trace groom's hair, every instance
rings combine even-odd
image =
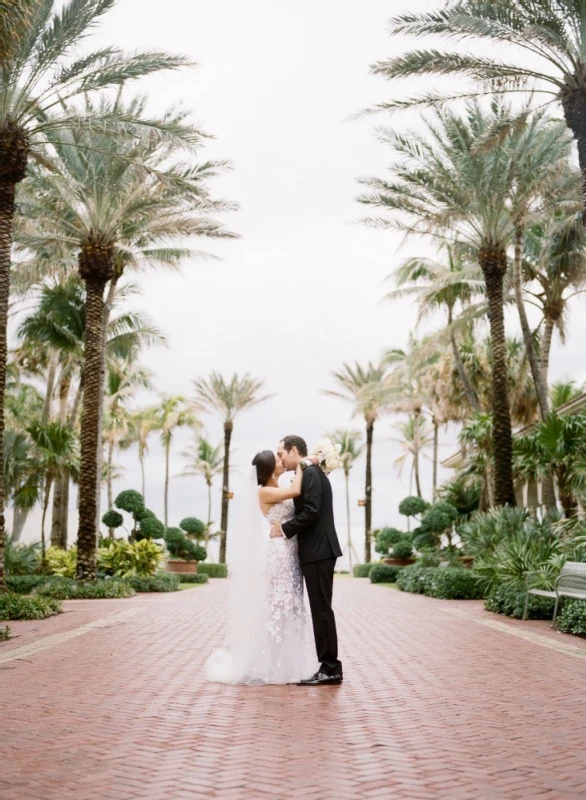
[[[284,449],[289,453],[293,447],[296,447],[301,457],[306,457],[308,453],[307,445],[305,441],[302,437],[295,435],[289,435],[282,438]]]

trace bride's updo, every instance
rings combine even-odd
[[[258,486],[265,486],[268,481],[274,473],[276,465],[276,458],[274,453],[270,450],[265,450],[258,453],[254,458],[251,464],[256,467]]]

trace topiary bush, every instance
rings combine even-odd
[[[145,506],[143,496],[138,491],[132,490],[123,490],[115,499],[114,504],[117,508],[131,514],[135,519],[139,519],[141,512],[145,511]]]
[[[158,574],[147,576],[136,575],[125,578],[125,583],[128,583],[135,591],[140,593],[155,592],[164,592],[179,591],[180,587],[180,580],[178,575],[167,573],[158,573]]]
[[[94,582],[80,583],[73,581],[55,579],[38,587],[35,591],[35,595],[42,598],[67,599],[93,599],[116,598],[127,598],[135,595],[135,591],[129,583],[119,580],[98,580]]]
[[[372,563],[366,563],[364,564],[357,564],[353,566],[353,573],[354,577],[361,578],[368,578],[373,565]]]
[[[526,598],[526,591],[513,584],[501,584],[494,587],[485,599],[485,608],[489,611],[520,619],[523,617]],[[554,599],[530,595],[528,607],[528,619],[552,619],[554,608]]]
[[[472,570],[454,567],[435,568],[428,578],[425,583],[424,593],[431,597],[446,599],[479,599],[483,597],[483,592],[478,577]]]
[[[422,498],[415,496],[411,496],[402,500],[399,506],[399,513],[404,516],[411,517],[417,516],[422,514],[427,510],[428,505]]]
[[[191,540],[178,528],[167,528],[165,534],[165,541],[169,552],[172,557],[188,561],[204,561],[208,554],[205,549]]]
[[[142,517],[139,523],[140,527],[135,536],[137,541],[148,539],[161,539],[165,537],[165,526],[160,520],[153,516],[149,516],[145,517]]]
[[[9,591],[19,594],[28,594],[33,591],[36,587],[50,580],[50,576],[46,575],[19,575],[15,576],[10,576],[6,578],[6,584]]]
[[[378,564],[374,564],[371,569],[369,574],[370,582],[373,583],[395,583],[398,575],[402,567],[394,565]]]
[[[123,522],[123,518],[120,513],[112,509],[106,512],[102,517],[102,522],[107,528],[111,529],[115,529],[122,526]]]
[[[205,584],[209,582],[209,575],[206,573],[199,573],[199,566],[198,569],[198,573],[192,574],[182,574],[180,577],[180,582],[182,583]]]
[[[566,599],[557,620],[558,628],[561,632],[584,636],[586,635],[586,602],[578,600]]]
[[[404,533],[395,528],[386,527],[380,530],[376,538],[375,551],[383,555],[387,555],[392,546],[405,537]]]
[[[33,595],[29,596],[9,592],[7,593],[0,593],[0,620],[37,620],[46,618],[62,611],[61,604],[54,598],[37,596]]]
[[[228,574],[228,568],[227,564],[221,563],[216,564],[212,563],[200,563],[198,565],[198,574],[206,574],[211,578],[227,578]],[[182,578],[186,577],[184,574]]]
[[[393,558],[402,559],[407,559],[411,557],[413,553],[413,547],[411,542],[408,538],[403,538],[397,542],[394,546],[391,554]]]
[[[425,513],[421,522],[421,530],[423,534],[427,534],[436,546],[439,545],[441,535],[447,533],[449,539],[454,524],[458,517],[458,511],[456,507],[447,502],[439,502],[430,507]]]
[[[423,567],[418,564],[414,564],[403,568],[399,573],[396,580],[398,588],[404,591],[412,593],[418,593],[426,587],[436,569],[433,567]]]
[[[197,518],[193,517],[188,517],[179,522],[179,527],[187,534],[199,539],[204,535],[206,528],[205,524]]]

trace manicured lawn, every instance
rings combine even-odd
[[[180,583],[180,590],[185,590],[197,588],[207,584],[197,583]]]
[[[395,583],[386,583],[382,582],[384,583],[377,583],[373,585],[379,586],[388,587],[388,588],[397,589],[397,584]]]

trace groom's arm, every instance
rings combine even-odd
[[[301,533],[309,527],[313,525],[318,518],[321,510],[323,493],[323,486],[319,476],[315,469],[309,469],[305,471],[303,479],[303,494],[304,506],[303,511],[287,522],[282,524],[281,529],[287,538],[291,538],[295,535]]]

